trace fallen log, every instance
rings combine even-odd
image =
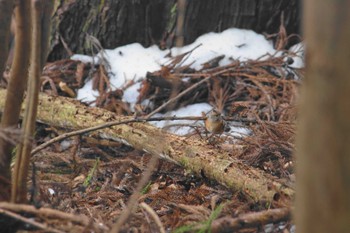
[[[204,175],[208,178],[216,181],[236,192],[240,192],[253,201],[264,201],[271,203],[276,196],[283,197],[288,202],[293,199],[294,194],[294,190],[283,184],[278,182],[276,178],[258,169],[245,165],[241,161],[234,159],[234,155],[209,145],[206,141],[179,136],[168,133],[147,123],[142,122],[118,125],[98,131],[99,136],[124,143],[138,149],[174,162],[179,164],[195,173]],[[90,127],[113,121],[124,121],[132,119],[132,117],[118,116],[113,113],[103,109],[90,107],[85,106],[78,101],[72,99],[61,97],[56,97],[40,94],[37,118],[38,121],[52,126],[64,128],[70,130],[76,130]],[[0,89],[0,111],[3,111],[6,90]]]

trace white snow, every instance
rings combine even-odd
[[[188,134],[190,130],[191,131],[193,130],[193,126],[199,126],[203,128],[204,126],[202,121],[178,120],[174,121],[160,121],[152,122],[150,123],[160,128],[168,127],[172,125],[175,127],[169,127],[169,131],[175,133],[179,135],[183,135]],[[169,111],[168,113],[164,114],[156,114],[152,117],[166,117],[175,116],[179,117],[184,116],[201,116],[202,112],[206,113],[210,111],[212,108],[212,106],[206,103],[196,103],[198,104],[194,104],[186,106],[174,111]],[[175,125],[179,125],[180,123],[181,127],[177,126]],[[190,126],[182,126],[185,125],[185,124]]]
[[[55,195],[55,190],[51,188],[48,188],[48,191],[51,196]]]
[[[106,57],[111,67],[111,70],[114,76],[110,81],[114,87],[119,88],[123,86],[127,81],[134,80],[138,81],[141,78],[145,77],[146,73],[155,71],[161,69],[161,59],[166,55],[167,51],[162,51],[156,46],[152,46],[148,48],[145,48],[141,45],[137,43],[135,43],[119,47],[113,50],[105,50]]]
[[[220,61],[219,65],[223,66],[231,63],[230,59],[238,59],[242,61],[245,61],[249,59],[256,59],[268,53],[272,54],[276,52],[273,48],[272,44],[264,38],[265,37],[250,30],[247,30],[232,28],[219,33],[215,33],[211,32],[200,37],[192,44],[179,48],[173,48],[171,51],[173,56],[181,54],[190,51],[196,47],[200,46],[192,52],[184,64],[187,65],[193,63],[191,67],[198,70],[201,69],[203,63],[204,63],[211,59],[221,55],[225,55],[224,59]]]
[[[160,70],[162,65],[168,64],[171,60],[166,55],[170,53],[172,57],[188,52],[196,47],[198,47],[186,56],[182,65],[187,65],[192,64],[191,67],[198,70],[202,68],[202,64],[220,55],[225,55],[224,59],[220,61],[219,65],[223,66],[232,62],[232,59],[237,59],[241,61],[245,61],[249,59],[256,59],[266,54],[275,54],[276,52],[271,43],[265,39],[263,35],[258,34],[250,30],[237,29],[233,28],[219,33],[208,33],[199,37],[196,41],[189,45],[179,48],[173,48],[170,50],[161,50],[156,46],[145,48],[141,45],[137,43],[122,46],[112,50],[104,50],[103,56],[100,54],[94,57],[95,65],[102,61],[105,57],[110,66],[110,81],[113,89],[125,87],[126,83],[132,81],[136,82],[124,91],[123,101],[128,102],[133,107],[137,100],[139,90],[141,86],[141,82],[145,77],[147,72],[151,72]],[[202,111],[207,112],[213,108],[209,104],[203,103],[185,107],[176,111],[167,113],[168,116],[200,116]],[[87,102],[92,101],[98,96],[98,92],[92,90],[92,81],[90,80],[78,92],[77,99]],[[300,67],[304,66],[302,56],[304,46],[300,45],[291,48],[300,58],[293,58],[294,62],[290,67]],[[91,63],[93,58],[86,55],[75,55],[71,57],[73,59]],[[250,133],[245,129],[235,128],[230,131],[235,131],[236,135],[245,134]],[[161,128],[167,124],[174,124],[177,122],[158,122],[154,124]],[[175,132],[179,134],[187,134],[186,128],[181,127]],[[197,124],[196,122],[186,122],[191,124]],[[175,128],[171,128],[174,132]]]
[[[138,94],[138,89],[142,88],[141,87],[141,82],[138,82],[128,88],[124,91],[123,100],[124,101],[132,104],[131,106],[132,108],[134,103],[135,104],[137,100]]]
[[[86,63],[93,63],[97,64],[99,63],[99,59],[95,57],[95,59],[93,59],[93,57],[86,55],[79,54],[75,54],[69,58],[72,60],[76,60]]]
[[[304,43],[301,42],[293,46],[289,49],[289,51],[295,53],[296,55],[297,56],[293,57],[294,62],[290,65],[289,66],[293,68],[303,68],[304,66],[304,59],[305,47]]]
[[[79,90],[77,94],[77,99],[82,101],[85,102],[89,102],[94,101],[99,94],[97,90],[93,90],[92,87],[92,80],[89,80],[84,86],[84,87]]]

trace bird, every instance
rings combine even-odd
[[[207,131],[213,134],[221,134],[224,132],[225,128],[225,121],[222,116],[221,113],[214,109],[210,111],[206,117],[205,122],[205,127]]]

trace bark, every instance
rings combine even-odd
[[[6,101],[1,121],[1,127],[7,128],[16,127],[19,119],[19,115],[23,98],[24,92],[26,86],[28,73],[31,36],[31,29],[30,24],[31,20],[30,11],[30,0],[20,0],[15,10],[16,24],[16,40],[14,60],[10,80],[8,86],[8,91],[6,97]],[[10,185],[11,176],[10,171],[10,164],[12,156],[12,149],[15,147],[8,141],[0,138],[0,149],[2,153],[0,157],[0,191],[1,189],[0,200],[4,198],[8,198],[8,192]],[[2,96],[3,100],[5,100],[5,96]]]
[[[16,161],[13,173],[11,197],[11,202],[23,203],[27,201],[27,179],[32,147],[31,141],[34,136],[36,120],[40,83],[40,79],[43,66],[46,59],[46,54],[48,42],[49,29],[53,3],[52,1],[40,0],[32,0],[31,8],[32,14],[32,34],[31,53],[29,77],[27,92],[26,106],[22,124],[23,138],[21,142],[16,149]]]
[[[304,25],[307,44],[307,64],[306,77],[303,88],[298,137],[297,164],[297,196],[296,221],[298,232],[304,233],[350,232],[350,155],[350,107],[349,103],[350,93],[349,65],[350,61],[350,1],[338,1],[326,0],[322,1],[310,0],[304,2],[305,8]]]
[[[136,0],[132,1],[118,0],[107,0],[103,1],[93,0],[78,1],[74,0],[70,1],[60,0],[53,17],[54,27],[52,38],[52,46],[49,59],[54,60],[66,58],[68,54],[66,47],[74,53],[90,54],[97,51],[91,48],[91,44],[87,38],[87,34],[96,37],[105,49],[112,49],[129,43],[138,42],[146,47],[156,43],[162,46],[171,46],[175,43],[174,38],[176,31],[176,11],[174,11],[175,0]],[[268,0],[191,0],[186,3],[183,31],[179,36],[183,36],[183,40],[185,44],[191,43],[202,34],[213,31],[220,32],[231,27],[255,30],[260,33],[277,33],[280,25],[281,12],[284,12],[284,22],[288,33],[298,33],[300,18],[299,0],[282,0],[278,1]]]
[[[158,156],[173,161],[198,174],[204,175],[210,179],[213,179],[237,192],[241,193],[254,201],[263,201],[272,202],[276,195],[285,197],[287,202],[291,200],[294,194],[293,190],[275,180],[275,178],[257,169],[245,165],[241,162],[232,158],[234,156],[211,146],[205,141],[200,141],[186,137],[182,137],[167,133],[160,129],[146,123],[132,123],[128,125],[119,125],[99,131],[100,136],[125,143],[132,146],[137,149],[143,150],[153,155]],[[77,101],[61,97],[50,97],[46,95],[41,95],[39,101],[38,116],[38,120],[54,127],[61,127],[73,130],[85,128],[116,120],[130,120],[130,117],[121,117],[102,109],[94,108],[89,108],[81,104]],[[2,98],[6,92],[0,89],[0,109],[4,108]]]

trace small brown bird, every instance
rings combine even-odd
[[[205,121],[205,127],[207,131],[213,134],[220,134],[224,132],[225,128],[225,122],[222,116],[221,117],[221,113],[214,109],[209,112]]]

